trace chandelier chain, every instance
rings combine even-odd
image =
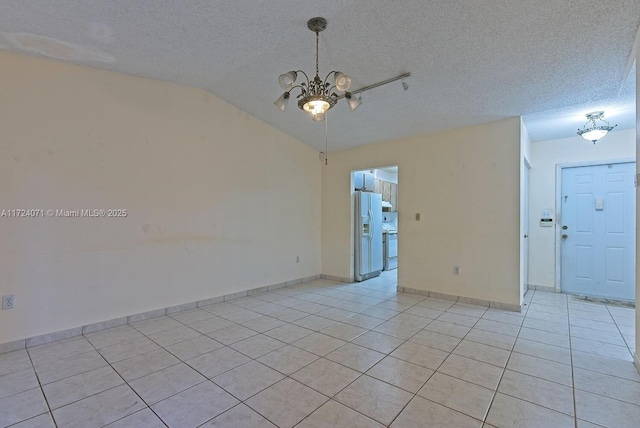
[[[318,31],[314,32],[316,33],[316,76],[320,75],[319,74],[319,59],[318,61],[319,55],[319,33]]]

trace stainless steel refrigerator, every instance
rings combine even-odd
[[[381,194],[357,191],[355,195],[355,277],[356,281],[362,281],[377,276],[382,272],[383,264],[382,223],[382,199]]]

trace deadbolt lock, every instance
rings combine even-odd
[[[564,225],[562,227],[563,230],[567,230],[568,228],[568,226]]]

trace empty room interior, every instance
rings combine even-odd
[[[636,427],[640,418],[640,361],[638,356],[637,269],[637,59],[640,55],[640,0],[514,2],[501,0],[429,2],[309,2],[92,0],[92,2],[0,1],[0,428],[135,427],[318,427]]]

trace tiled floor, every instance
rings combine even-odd
[[[0,427],[236,427],[429,427],[637,427],[640,416],[640,376],[633,367],[630,347],[634,347],[634,310],[576,301],[567,295],[530,291],[522,314],[395,292],[394,271],[363,283],[341,284],[324,280],[166,316],[10,353],[0,354]]]

